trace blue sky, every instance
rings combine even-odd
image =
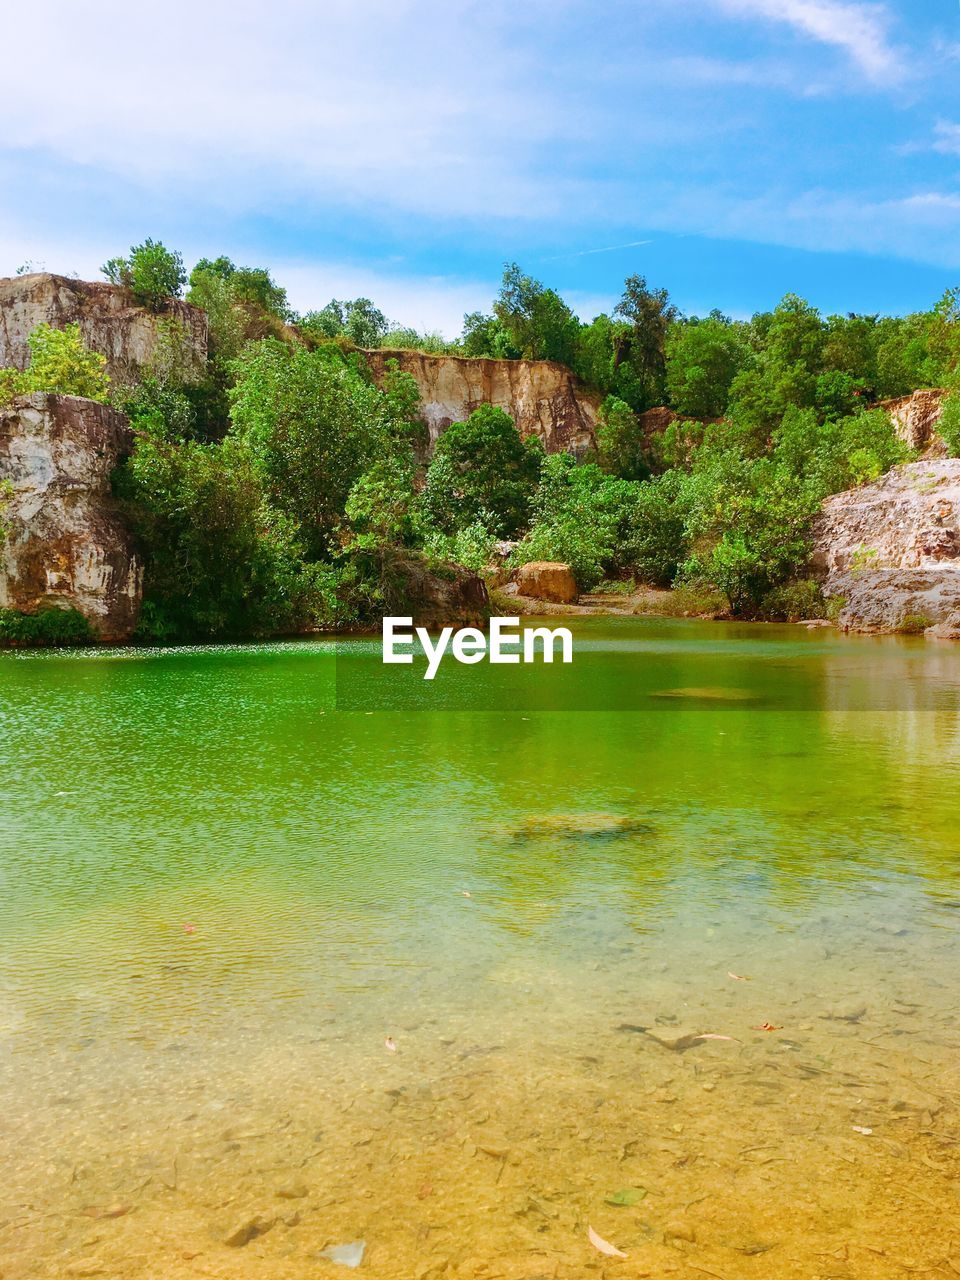
[[[0,134],[0,275],[29,260],[56,271],[95,277],[99,263],[149,234],[181,249],[188,261],[225,252],[239,262],[270,266],[299,309],[322,305],[331,296],[371,295],[393,320],[456,334],[464,310],[488,309],[506,259],[562,291],[585,318],[615,304],[624,276],[635,271],[668,288],[682,310],[750,314],[793,288],[825,310],[900,311],[928,306],[960,276],[960,6],[956,0],[643,0],[584,3],[580,0],[446,0],[257,0],[173,0],[148,8],[114,0],[34,0],[7,15],[3,130]]]

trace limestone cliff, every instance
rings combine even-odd
[[[397,359],[400,369],[412,375],[420,391],[424,421],[429,429],[431,446],[451,422],[464,420],[476,407],[487,402],[504,409],[513,418],[522,436],[538,435],[548,453],[564,450],[581,455],[595,446],[595,430],[600,398],[584,390],[567,367],[550,361],[504,360],[433,355],[409,351],[380,349],[365,353],[375,379],[381,382],[388,360]]]
[[[931,459],[896,467],[878,481],[827,498],[814,525],[815,545],[810,567],[823,579],[825,595],[844,600],[838,621],[846,629],[860,631],[894,631],[910,619],[917,628],[923,619],[935,634],[960,636],[960,459]]]
[[[134,380],[140,371],[150,367],[156,354],[160,321],[176,321],[182,332],[181,353],[185,375],[201,375],[207,355],[208,326],[205,312],[182,301],[168,298],[161,312],[154,313],[137,304],[127,289],[106,283],[80,281],[57,275],[38,273],[0,280],[0,367],[26,368],[29,358],[27,342],[30,333],[44,321],[57,329],[78,322],[87,347],[106,356],[111,380],[122,383]]]
[[[948,393],[942,389],[922,389],[905,396],[881,402],[881,407],[889,412],[898,436],[911,448],[923,452],[932,457],[942,457],[946,455],[946,446],[936,430],[936,426],[942,414],[944,399]]]
[[[0,606],[30,613],[42,606],[73,607],[83,613],[104,640],[118,640],[128,637],[136,624],[143,577],[127,533],[110,497],[110,475],[117,462],[133,447],[128,419],[108,406],[75,397],[34,394],[0,411],[0,480],[12,484],[13,499],[3,507],[3,520],[10,529],[0,547]]]

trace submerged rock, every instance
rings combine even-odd
[[[596,813],[592,814],[568,814],[546,815],[528,818],[514,830],[514,837],[519,840],[556,837],[574,841],[605,841],[652,834],[654,828],[646,822],[611,814]]]

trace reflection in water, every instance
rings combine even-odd
[[[5,1279],[62,1275],[300,1277],[340,1273],[322,1250],[364,1239],[362,1271],[380,1277],[578,1277],[589,1274],[767,1277],[949,1275],[960,1250],[960,1098],[957,648],[778,629],[592,619],[577,624],[581,712],[472,712],[337,712],[333,646],[298,644],[156,654],[4,655],[0,663],[0,730],[5,802],[0,815],[0,1153],[0,1271]],[[588,1225],[629,1255],[605,1260],[587,1241]],[[630,683],[639,709],[609,710],[610,691]]]

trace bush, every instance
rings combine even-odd
[[[808,619],[817,619],[825,617],[827,605],[820,584],[812,579],[799,579],[778,586],[764,596],[759,607],[758,615],[769,621],[799,622]]]
[[[117,257],[109,260],[100,270],[111,283],[128,287],[138,301],[154,310],[161,310],[167,298],[181,296],[187,277],[181,253],[167,249],[161,242],[148,238],[140,245],[132,246],[128,258]]]
[[[101,402],[107,401],[109,382],[105,357],[86,348],[78,323],[71,324],[60,330],[42,322],[29,336],[30,363],[26,371],[4,370],[0,379],[0,404],[7,402],[15,396],[37,392],[77,396]]]
[[[527,524],[544,451],[536,436],[523,441],[509,415],[493,405],[483,404],[466,421],[452,424],[439,439],[432,462],[428,468],[421,506],[423,522],[447,534],[474,523],[486,512],[493,518],[492,532],[501,537],[512,537]]]
[[[95,634],[88,620],[78,610],[71,608],[43,607],[35,613],[25,613],[8,609],[0,609],[0,644],[19,646],[73,646],[90,644],[96,639]]]

